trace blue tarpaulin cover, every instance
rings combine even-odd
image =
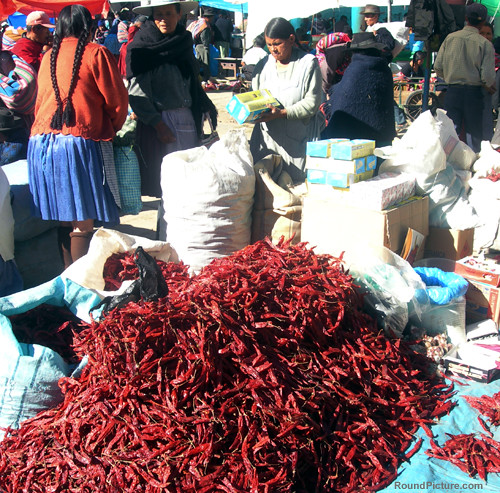
[[[202,6],[204,6],[235,12],[241,12],[248,13],[248,2],[242,3],[232,3],[227,1],[221,0],[202,0],[198,3]]]
[[[424,440],[419,450],[409,461],[402,464],[399,469],[397,478],[388,486],[380,491],[384,493],[399,493],[403,491],[417,493],[429,493],[451,491],[462,493],[469,491],[480,491],[484,493],[498,493],[500,489],[500,474],[494,473],[488,473],[486,482],[477,477],[472,478],[449,462],[427,456],[425,451],[430,449],[430,440],[421,427],[416,435],[415,443],[420,437]],[[500,391],[500,378],[487,384],[464,379],[468,386],[455,384],[456,393],[453,399],[458,404],[451,411],[449,415],[442,417],[431,429],[435,437],[434,441],[441,447],[448,439],[447,433],[453,435],[475,433],[479,437],[484,431],[478,421],[479,412],[468,404],[463,396],[468,395],[478,397],[485,395],[491,396]],[[500,427],[490,427],[496,441],[500,441]]]

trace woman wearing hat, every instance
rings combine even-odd
[[[384,45],[377,42],[373,33],[366,32],[354,34],[350,49],[352,53],[351,63],[345,71],[342,80],[331,88],[329,99],[325,105],[325,112],[329,123],[321,137],[325,138],[374,139],[379,147],[391,143],[396,134],[395,127],[392,73],[386,61],[382,56]]]
[[[257,63],[253,73],[252,86],[253,90],[266,89],[282,104],[281,108],[272,108],[257,121],[252,133],[250,145],[254,161],[258,161],[267,155],[273,153],[281,155],[289,174],[295,182],[305,180],[305,154],[307,142],[317,140],[324,125],[324,119],[318,110],[321,103],[322,93],[321,86],[322,80],[318,62],[314,56],[303,51],[297,46],[295,31],[291,23],[283,18],[274,18],[267,24],[264,34],[270,54]]]
[[[62,9],[56,23],[53,47],[42,60],[39,75],[39,89],[36,102],[35,117],[28,146],[28,167],[30,188],[38,214],[42,219],[62,221],[63,226],[59,228],[59,241],[65,267],[87,253],[95,222],[111,226],[119,223],[119,197],[113,158],[112,139],[124,123],[128,108],[128,97],[115,60],[109,51],[100,45],[90,42],[92,31],[92,15],[83,5],[69,5]]]
[[[203,114],[209,113],[214,127],[217,123],[217,111],[203,89],[199,80],[199,69],[193,53],[192,35],[179,23],[182,16],[196,7],[198,2],[188,1],[154,0],[145,2],[149,5],[134,8],[134,12],[149,16],[127,48],[127,77],[130,81],[129,90],[130,104],[138,119],[137,134],[137,143],[141,151],[143,162],[141,166],[142,195],[161,197],[160,174],[161,164],[164,156],[169,153],[198,146],[202,135]]]

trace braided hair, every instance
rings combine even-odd
[[[73,126],[75,122],[75,113],[72,101],[72,96],[75,88],[83,54],[89,41],[89,36],[92,29],[92,17],[88,9],[81,5],[68,5],[62,9],[57,21],[54,34],[53,46],[50,61],[50,70],[52,85],[56,100],[57,107],[50,124],[51,128],[55,130],[61,130],[64,125],[69,126]],[[73,37],[78,39],[73,63],[71,80],[66,99],[62,99],[56,76],[56,64],[62,40],[67,37]]]

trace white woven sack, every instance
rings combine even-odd
[[[165,156],[162,164],[161,177],[162,195],[165,213],[164,218],[167,225],[167,239],[183,262],[191,267],[191,272],[196,272],[216,258],[228,255],[250,244],[251,226],[251,217],[255,187],[255,177],[252,158],[247,140],[243,130],[235,130],[227,133],[209,148],[202,147],[176,152]]]

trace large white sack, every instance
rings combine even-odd
[[[90,243],[88,253],[76,261],[65,270],[61,275],[61,277],[72,280],[80,285],[106,295],[104,290],[105,282],[103,275],[104,266],[108,258],[115,253],[133,253],[140,246],[148,253],[156,259],[166,262],[178,262],[178,257],[169,244],[162,241],[157,241],[146,238],[130,235],[114,230],[104,228],[100,228],[94,234]]]
[[[385,159],[379,172],[405,172],[417,175],[430,176],[446,168],[446,155],[442,146],[440,136],[440,128],[430,111],[425,111],[410,125],[406,133],[399,139],[395,139],[391,147],[380,148],[375,150],[376,155]]]
[[[249,245],[251,236],[251,218],[255,188],[255,175],[249,145],[243,130],[235,130],[227,133],[209,148],[201,147],[169,154],[164,158],[161,171],[161,182],[165,221],[167,225],[166,237],[182,261],[191,267],[191,272],[197,272],[214,259],[228,255]]]

